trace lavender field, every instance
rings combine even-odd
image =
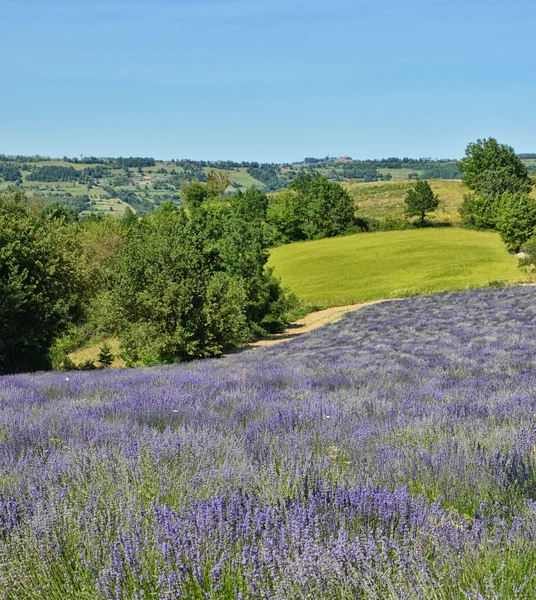
[[[288,599],[472,599],[535,598],[536,585],[536,288],[520,286],[413,298],[370,306],[322,329],[286,343],[220,359],[154,369],[65,373],[3,377],[0,383],[0,598],[49,599],[197,598]]]

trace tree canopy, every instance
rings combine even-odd
[[[465,195],[460,211],[460,215],[464,224],[471,227],[482,228],[496,228],[497,204],[499,198],[506,193],[517,195],[527,194],[531,191],[533,184],[526,166],[510,146],[499,143],[492,137],[483,140],[479,139],[473,143],[468,144],[464,158],[458,161],[457,165],[466,185],[472,192]]]
[[[288,189],[271,197],[268,212],[268,220],[275,230],[276,240],[283,242],[330,237],[351,231],[355,224],[355,215],[356,207],[353,200],[340,184],[330,181],[324,176],[316,174],[301,174],[289,184]]]
[[[456,163],[467,187],[479,195],[491,198],[496,198],[505,192],[518,193],[530,193],[533,184],[526,166],[515,153],[513,148],[507,145],[498,143],[496,139],[490,137],[483,140],[479,139],[473,143],[469,143],[465,152],[465,157]]]
[[[421,225],[424,224],[426,213],[434,211],[439,206],[439,197],[435,195],[428,181],[418,180],[412,188],[408,190],[405,199],[405,213],[407,217],[419,216]]]
[[[510,192],[505,192],[497,202],[495,223],[503,241],[505,242],[509,250],[517,252],[533,235],[536,225],[536,200],[527,194],[514,194]]]
[[[264,224],[267,200],[263,193],[252,189],[228,199],[219,195],[224,181],[220,186],[196,182],[187,187],[187,207],[180,207],[167,203],[134,225],[119,252],[116,277],[112,289],[113,304],[124,356],[130,364],[148,364],[165,363],[219,355],[226,349],[257,334],[280,330],[287,324],[284,316],[287,306],[283,291],[270,272],[264,270],[268,255]]]
[[[76,226],[71,214],[60,208],[53,210],[29,202],[23,192],[11,190],[0,195],[0,373],[19,372],[49,368],[49,350],[53,340],[80,314],[88,284],[78,258],[81,254],[81,249],[74,233]]]

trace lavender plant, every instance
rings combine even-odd
[[[8,376],[0,380],[0,599],[96,599],[150,598],[249,599],[452,599],[533,598],[536,592],[536,407],[534,357],[536,350],[536,288],[520,286],[413,298],[370,306],[322,329],[280,345],[215,360],[148,369]]]

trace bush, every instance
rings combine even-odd
[[[534,270],[536,263],[536,234],[534,234],[521,246],[520,251],[517,255],[519,262],[519,266],[528,268],[530,271]]]
[[[104,344],[100,349],[99,354],[97,358],[97,363],[100,368],[109,368],[113,363],[115,356],[111,353],[111,349],[108,344]]]
[[[264,269],[267,257],[263,217],[266,211],[264,194],[252,190],[227,200],[219,196],[200,194],[187,210],[165,203],[148,217],[133,225],[124,246],[120,249],[117,275],[110,295],[121,342],[121,355],[129,365],[166,363],[220,355],[229,348],[256,335],[280,330],[286,325],[284,296],[278,281]]]
[[[459,212],[461,219],[463,225],[470,228],[479,229],[495,229],[495,209],[493,201],[487,197],[480,196],[476,194],[465,194]]]
[[[496,227],[509,250],[517,252],[533,235],[536,224],[536,200],[527,194],[513,194],[507,191],[500,198],[497,204],[496,211]]]
[[[80,243],[77,238],[78,224],[70,221],[68,215],[60,210],[47,211],[40,205],[30,203],[21,192],[12,190],[0,195],[0,373],[22,372],[49,368],[51,364],[50,349],[55,339],[76,319],[80,317],[91,286],[80,259],[82,252]]]
[[[299,240],[324,238],[352,232],[355,225],[355,215],[356,207],[353,200],[340,184],[328,180],[325,176],[301,174],[289,184],[288,189],[271,197],[267,215],[268,222],[275,230],[274,243],[286,243]]]

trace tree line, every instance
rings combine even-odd
[[[72,366],[67,357],[70,342],[112,334],[121,341],[121,355],[129,365],[150,365],[219,355],[235,345],[266,333],[281,331],[288,323],[292,312],[299,309],[299,302],[283,290],[266,265],[269,247],[279,243],[330,236],[358,230],[354,203],[341,186],[319,175],[300,175],[283,194],[269,196],[254,187],[225,196],[229,181],[227,174],[209,171],[206,182],[192,181],[183,184],[183,205],[166,202],[141,217],[128,210],[122,218],[92,215],[81,219],[72,208],[28,197],[23,190],[13,188],[0,194],[0,374]]]

